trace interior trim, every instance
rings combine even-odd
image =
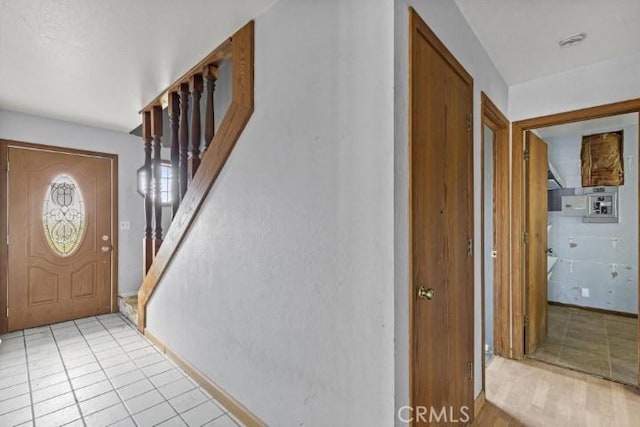
[[[552,301],[548,301],[548,304],[561,307],[573,308],[588,311],[604,314],[614,315],[617,316],[631,318],[638,318],[638,314],[631,313],[605,309],[594,307],[583,306]]]
[[[493,350],[495,355],[509,357],[511,332],[509,319],[510,313],[510,276],[509,272],[511,260],[510,241],[510,221],[500,221],[500,226],[496,227],[495,218],[485,218],[485,184],[484,180],[485,172],[485,166],[484,162],[486,143],[484,136],[484,126],[489,127],[493,132],[494,137],[493,152],[493,195],[494,205],[492,212],[499,218],[509,218],[510,200],[509,173],[509,132],[510,122],[485,93],[481,92],[481,227],[481,308],[483,365],[482,372],[482,389],[485,390],[485,380],[484,351],[486,339],[485,334],[485,294],[486,286],[493,286]],[[494,279],[490,284],[485,283],[485,232],[486,220],[493,221],[494,249],[498,252],[495,260]]]
[[[247,427],[266,427],[266,424],[253,414],[233,397],[212,381],[194,367],[177,353],[169,347],[157,337],[146,329],[143,334],[157,347],[172,360],[203,388],[235,416],[239,420],[244,423]]]
[[[486,402],[485,394],[485,390],[483,389],[475,400],[474,403],[474,419],[476,419],[483,408]]]

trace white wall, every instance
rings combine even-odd
[[[548,76],[513,86],[509,87],[509,118],[514,121],[550,114],[568,111],[632,99],[640,97],[640,53],[599,63]]]
[[[391,0],[372,2],[365,0],[282,0],[256,21],[255,112],[203,206],[191,230],[156,291],[148,308],[148,329],[271,426],[390,426],[394,419],[393,236],[393,4]]]
[[[139,139],[127,134],[14,112],[0,109],[0,138],[24,142],[118,154],[119,221],[130,221],[131,229],[126,231],[119,231],[119,259],[118,268],[119,294],[135,293],[141,284],[142,276],[142,242],[144,225],[143,200],[136,192],[136,169],[143,164],[142,144]]]
[[[396,408],[408,404],[409,395],[408,374],[408,300],[409,296],[408,239],[408,94],[408,7],[412,6],[471,75],[474,79],[474,181],[478,184],[474,195],[475,263],[475,396],[481,391],[482,384],[481,375],[483,349],[481,343],[481,269],[480,244],[481,240],[480,211],[480,135],[481,129],[480,94],[483,90],[501,110],[506,113],[508,92],[506,84],[453,1],[447,0],[395,0],[395,180],[395,275],[396,395]]]
[[[549,232],[548,245],[559,258],[553,269],[548,285],[548,299],[552,301],[631,313],[637,313],[638,205],[638,125],[623,127],[624,136],[625,184],[619,187],[619,223],[583,223],[581,217],[566,217],[560,212],[549,212],[549,223],[553,226]],[[547,139],[549,159],[564,179],[567,187],[581,190],[580,154],[582,135],[619,130],[621,127],[593,129],[586,133],[564,135]],[[581,288],[589,288],[590,294],[589,298],[581,296]]]

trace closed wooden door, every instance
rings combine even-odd
[[[526,132],[526,149],[528,154],[525,155],[525,179],[526,207],[525,216],[526,226],[525,245],[526,279],[525,284],[526,290],[525,345],[526,353],[532,353],[545,338],[547,334],[547,230],[548,219],[547,176],[548,171],[547,144],[532,132]]]
[[[412,405],[415,409],[414,425],[463,424],[471,420],[473,413],[473,356],[474,312],[473,295],[473,145],[471,123],[473,88],[472,79],[429,29],[416,13],[411,12],[410,86],[411,210],[411,250],[412,272],[411,299],[411,357]],[[428,416],[420,415],[427,408]],[[444,408],[447,417],[441,416]]]
[[[15,330],[99,314],[111,312],[113,307],[112,294],[113,233],[112,204],[112,159],[25,148],[10,147],[8,152],[9,164],[9,197],[8,210],[9,251],[8,286],[9,330]]]

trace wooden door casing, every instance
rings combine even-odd
[[[525,322],[525,345],[527,354],[532,353],[547,335],[547,259],[546,255],[547,243],[548,204],[547,193],[547,173],[548,169],[547,150],[547,144],[530,130],[526,135],[528,158],[525,165],[526,175],[525,179],[526,209],[525,217],[526,229],[525,255],[526,269],[526,296],[527,322]]]
[[[437,411],[452,408],[453,418],[464,419],[465,406],[473,414],[473,378],[474,306],[472,241],[473,235],[473,142],[471,125],[473,94],[473,80],[415,12],[411,9],[410,38],[410,226],[411,252],[410,321],[411,351],[410,356],[411,406],[433,408]],[[433,288],[434,296],[431,300],[416,298],[420,287]],[[425,425],[422,420],[416,419],[414,425]],[[456,421],[447,418],[446,424]]]
[[[21,147],[9,147],[8,154],[10,168],[8,173],[9,203],[8,224],[9,234],[8,303],[9,307],[8,330],[14,330],[104,313],[113,311],[112,273],[113,253],[109,248],[113,248],[116,242],[113,212],[113,184],[112,159],[86,155],[51,151]],[[86,227],[82,241],[77,250],[68,256],[62,257],[52,251],[46,240],[43,225],[43,204],[52,180],[60,174],[67,174],[75,180],[80,188],[84,200]]]

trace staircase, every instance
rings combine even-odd
[[[142,109],[142,133],[145,161],[142,171],[145,176],[145,233],[143,241],[143,270],[145,275],[137,297],[137,310],[129,310],[143,333],[146,326],[146,306],[174,255],[188,231],[210,189],[218,176],[253,112],[254,100],[253,68],[254,64],[254,23],[251,21],[220,45],[155,99]],[[168,114],[171,152],[171,170],[173,179],[170,191],[172,203],[172,220],[165,236],[162,227],[162,198],[160,185],[151,184],[161,181],[163,118],[165,108]],[[214,94],[218,71],[226,62],[231,65],[231,101],[216,131],[214,109]],[[127,299],[122,301],[125,312],[135,300]]]

